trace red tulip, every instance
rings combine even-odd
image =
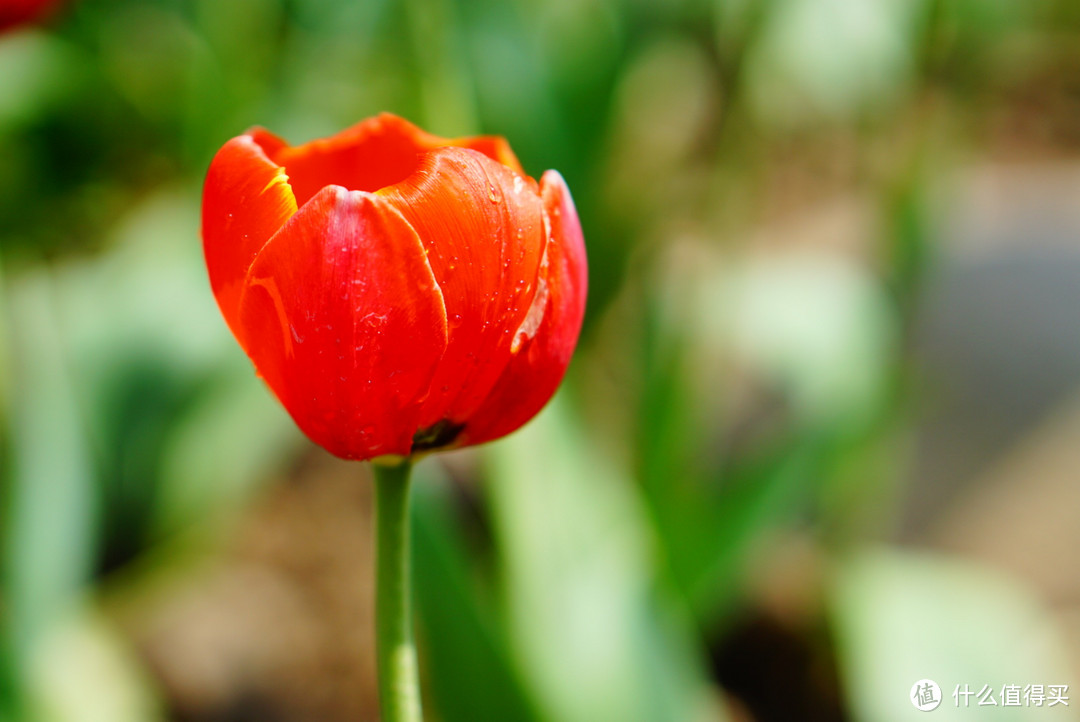
[[[314,441],[340,457],[360,459],[476,444],[507,435],[535,416],[557,389],[574,349],[583,317],[587,280],[584,243],[573,201],[560,174],[547,170],[538,184],[525,174],[505,139],[494,137],[447,139],[428,134],[396,116],[383,114],[333,136],[293,147],[263,129],[254,129],[225,143],[212,161],[204,187],[202,233],[211,286],[226,322],[262,377],[301,428]]]

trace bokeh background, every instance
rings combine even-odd
[[[1075,720],[1080,703],[1080,3],[1069,0],[69,0],[0,34],[0,719],[10,722],[333,722],[377,719],[372,647],[371,488],[367,466],[337,461],[302,438],[259,381],[218,315],[205,277],[198,234],[200,182],[216,148],[251,125],[262,124],[298,144],[389,109],[441,135],[505,134],[532,176],[554,166],[567,178],[580,210],[590,256],[590,306],[579,350],[558,399],[524,430],[500,442],[422,462],[414,512],[418,627],[428,718],[448,722],[883,722],[921,718],[909,699],[915,680],[936,679],[946,697],[935,719]],[[1070,705],[1003,707],[1005,685],[1070,685]],[[992,686],[997,708],[956,708],[952,691]]]

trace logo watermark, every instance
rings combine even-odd
[[[916,682],[911,689],[911,701],[914,706],[921,711],[931,711],[937,708],[941,704],[942,698],[942,693],[940,687],[935,681],[928,679],[923,679]]]

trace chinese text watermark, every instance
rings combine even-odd
[[[958,708],[981,707],[1042,707],[1069,706],[1069,684],[1006,684],[995,687],[989,684],[971,685],[966,683],[956,685],[951,694],[953,706]],[[923,679],[918,681],[911,687],[909,700],[920,711],[933,711],[943,702],[943,696],[940,686],[931,679]]]

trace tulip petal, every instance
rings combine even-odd
[[[351,190],[375,191],[402,181],[418,168],[422,154],[439,148],[451,146],[471,148],[523,175],[521,166],[504,138],[492,136],[483,136],[449,139],[430,134],[397,116],[385,113],[363,121],[335,135],[294,147],[284,147],[270,156],[273,161],[287,169],[300,205],[327,185],[336,184]]]
[[[448,342],[443,298],[416,232],[394,208],[377,196],[331,185],[318,193],[263,247],[247,275],[240,313],[246,349],[257,370],[305,433],[315,442],[340,457],[364,460],[386,454],[409,454],[423,399]]]
[[[266,152],[284,144],[266,131],[257,129],[232,139],[221,148],[211,163],[205,183],[203,197],[202,231],[204,250],[211,286],[225,320],[236,337],[242,342],[238,322],[238,309],[243,280],[256,255],[263,246],[297,210],[296,200],[284,170],[268,158]]]
[[[420,421],[423,430],[440,423],[458,424],[469,417],[486,398],[509,359],[515,332],[525,319],[537,288],[537,276],[545,243],[542,204],[535,184],[478,152],[469,149],[445,148],[424,155],[422,168],[403,182],[378,192],[399,210],[417,232],[428,253],[429,262],[444,296],[450,333],[447,350],[435,378]]]
[[[540,289],[528,317],[517,331],[514,354],[488,397],[468,420],[461,438],[462,445],[482,443],[511,433],[533,417],[548,402],[561,381],[576,345],[584,316],[587,287],[587,264],[583,237],[577,213],[568,188],[558,171],[549,170],[542,177],[540,187],[545,212],[550,228]]]

